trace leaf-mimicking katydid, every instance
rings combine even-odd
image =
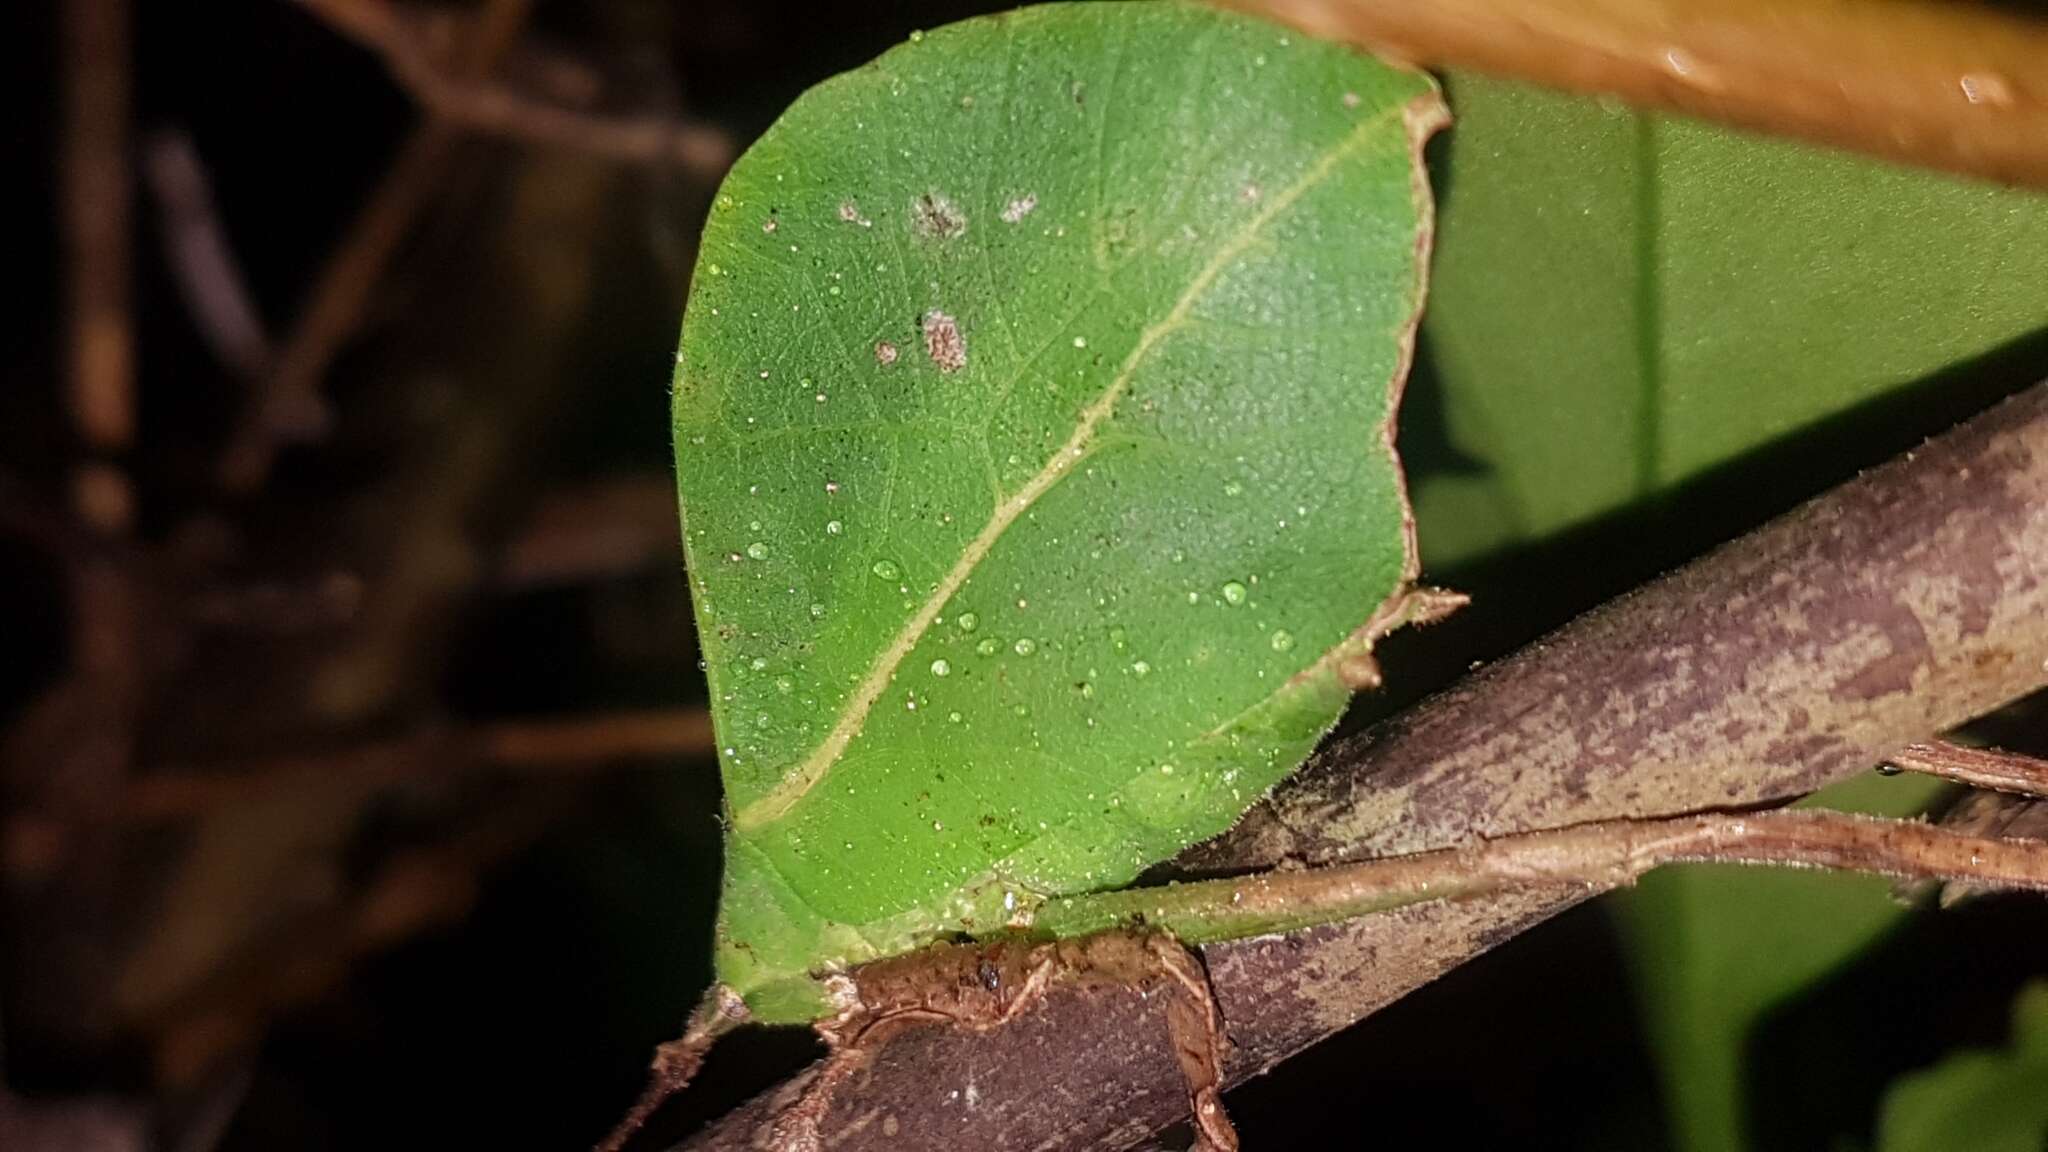
[[[1261,22],[1190,5],[1054,4],[938,29],[807,93],[737,162],[706,224],[676,366],[673,427],[685,540],[726,790],[727,850],[713,989],[686,1045],[658,1059],[654,1098],[687,1079],[709,1038],[737,1022],[814,1023],[846,1051],[878,1040],[904,1018],[993,1026],[1026,1007],[1048,980],[1083,971],[1172,988],[1187,1074],[1203,1140],[1232,1143],[1216,1099],[1220,1034],[1199,966],[1172,935],[1143,930],[1089,902],[1231,823],[1305,758],[1359,685],[1376,683],[1372,644],[1393,626],[1443,611],[1453,598],[1417,590],[1414,532],[1391,432],[1423,293],[1432,211],[1419,149],[1447,117],[1431,79]],[[815,1115],[787,1118],[787,1146],[815,1144]]]

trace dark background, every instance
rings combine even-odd
[[[666,385],[695,233],[715,187],[703,174],[605,163],[481,138],[460,143],[323,383],[334,417],[323,437],[285,450],[259,490],[226,492],[214,475],[249,393],[195,324],[170,268],[163,206],[137,181],[132,240],[139,436],[113,459],[132,481],[134,527],[116,541],[68,526],[69,476],[85,454],[64,405],[58,5],[6,5],[9,171],[31,198],[10,235],[8,265],[28,282],[12,306],[0,446],[0,718],[10,721],[0,1026],[7,1087],[38,1107],[63,1108],[87,1093],[141,1106],[162,1148],[585,1147],[636,1091],[648,1051],[674,1033],[707,979],[718,788],[709,756],[610,759],[537,774],[471,771],[455,746],[430,748],[383,786],[257,803],[298,786],[279,756],[322,751],[341,775],[382,742],[462,734],[491,721],[704,703],[677,552],[542,585],[492,575],[550,497],[623,483],[659,489],[668,463]],[[1510,943],[1230,1098],[1248,1148],[1364,1143],[1383,1145],[1659,1148],[1664,1122],[1617,935],[1595,904]],[[419,119],[377,60],[284,0],[136,5],[133,139],[182,131],[197,149],[250,299],[275,341],[292,328],[329,255]],[[1771,447],[1668,498],[1517,554],[1429,577],[1473,593],[1479,607],[1452,626],[1391,644],[1387,710],[1943,427],[2036,375],[2048,359],[2039,340]],[[2035,902],[1992,901],[1952,914],[1919,913],[1865,956],[1773,1013],[1751,1040],[1755,1147],[1791,1149],[1864,1142],[1885,1084],[1958,1043],[1997,1044],[2014,988],[2048,968],[2048,914]],[[807,4],[786,0],[554,0],[536,6],[527,39],[585,63],[604,81],[598,109],[648,108],[712,125],[742,147],[803,89],[921,29],[999,6],[943,3]],[[76,572],[98,559],[141,574],[143,694],[130,722],[129,782],[208,765],[248,766],[250,803],[111,836],[68,836],[54,863],[21,846],[46,813],[57,768],[32,721],[75,662]],[[801,1035],[733,1039],[644,1144],[653,1148],[785,1073],[813,1050]],[[453,897],[391,937],[337,945],[334,925],[362,923],[364,897],[415,856]],[[1425,347],[1403,426],[1410,469],[1477,468],[1441,431]],[[193,903],[246,927],[196,969],[171,966],[154,928]],[[314,882],[245,902],[234,894],[275,876],[278,837]],[[340,660],[371,682],[347,708],[320,702],[320,676]],[[419,556],[446,545],[470,570],[419,576]],[[365,635],[383,636],[390,660],[356,660]]]

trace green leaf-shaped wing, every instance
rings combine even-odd
[[[807,972],[911,948],[938,935],[1022,923],[1042,896],[1124,885],[1144,867],[1222,829],[1304,758],[1347,699],[1338,665],[1369,643],[1375,616],[1414,576],[1411,528],[1390,429],[1421,297],[1431,211],[1416,152],[1443,115],[1430,80],[1252,20],[1174,3],[1047,6],[941,29],[804,95],[730,173],[705,232],[676,374],[675,433],[686,540],[730,811],[728,873],[720,926],[719,973],[770,1020],[815,1015]]]

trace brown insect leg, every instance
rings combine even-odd
[[[595,1152],[618,1152],[666,1100],[683,1090],[697,1073],[710,1049],[720,1037],[747,1021],[748,1011],[739,996],[725,985],[714,985],[696,1007],[681,1037],[658,1046],[651,1064],[648,1082],[641,1095],[611,1132],[596,1147]]]
[[[1238,1139],[1222,1105],[1223,1057],[1229,1043],[1204,970],[1196,957],[1172,937],[1160,933],[1112,931],[1072,940],[1025,945],[1015,941],[939,946],[866,965],[841,978],[844,1012],[815,1026],[832,1050],[814,1078],[771,1122],[768,1144],[779,1152],[822,1152],[824,1126],[838,1093],[873,1064],[876,1055],[902,1032],[933,1025],[984,1032],[1001,1027],[1038,1006],[1054,983],[1067,980],[1131,989],[1143,994],[1166,993],[1166,1023],[1172,1050],[1186,1080],[1198,1152],[1238,1152]]]
[[[866,1068],[895,1035],[923,1023],[957,1023],[953,1016],[923,1008],[905,1008],[872,1014],[864,1012],[816,1027],[831,1049],[815,1077],[801,1090],[801,1094],[776,1116],[770,1128],[770,1146],[778,1152],[822,1152],[821,1128],[841,1087]]]
[[[1187,1086],[1196,1139],[1195,1152],[1237,1152],[1239,1141],[1222,1103],[1223,1061],[1229,1041],[1204,968],[1194,954],[1169,934],[1153,931],[1109,931],[1057,944],[1057,961],[1064,973],[1080,979],[1148,991],[1161,989],[1167,993],[1166,1020],[1171,1046]]]
[[[1164,969],[1174,981],[1173,998],[1168,1007],[1169,1036],[1188,1087],[1197,1140],[1197,1152],[1238,1152],[1238,1137],[1222,1103],[1223,1072],[1222,1063],[1228,1040],[1204,970],[1187,950],[1170,937],[1157,936],[1150,939]]]

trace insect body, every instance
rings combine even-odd
[[[955,938],[1032,937],[1048,900],[1127,886],[1144,868],[1223,830],[1307,755],[1369,672],[1371,643],[1408,611],[1416,554],[1391,427],[1421,302],[1431,219],[1419,145],[1445,118],[1429,79],[1260,22],[1178,3],[1038,7],[939,30],[809,92],[742,158],[724,184],[706,227],[678,360],[673,422],[685,539],[730,812],[716,963],[721,994],[768,1024],[834,1020],[849,969]]]

